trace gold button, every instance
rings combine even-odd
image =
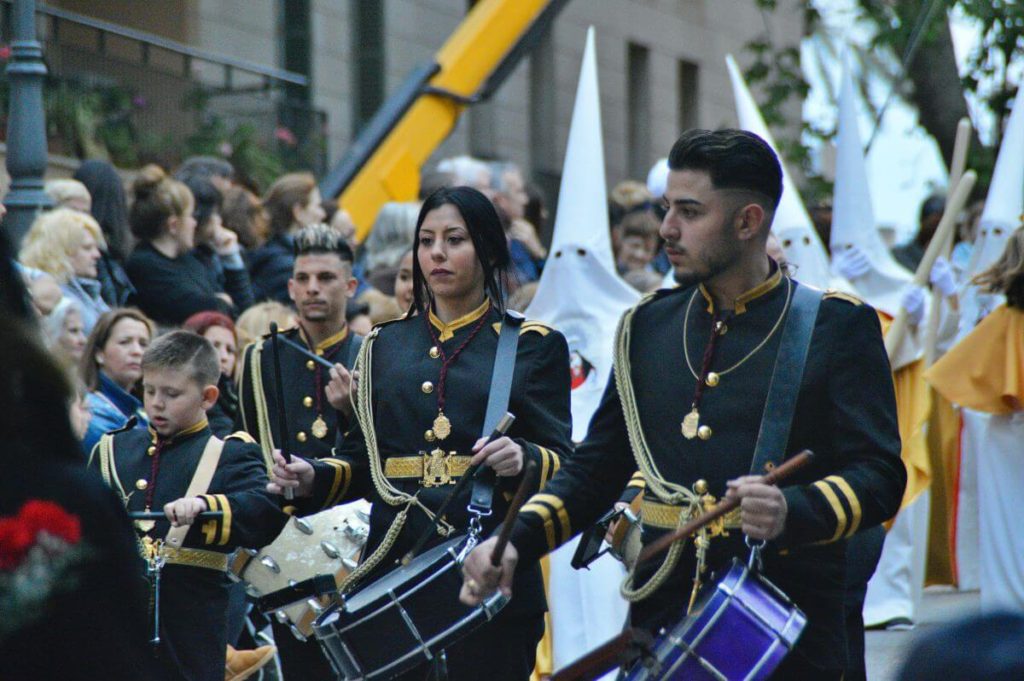
[[[147,451],[147,452],[149,456],[153,456],[154,455],[156,451],[156,447],[154,446],[150,446]]]
[[[708,425],[703,425],[698,428],[698,437],[703,440],[707,440],[711,438],[712,434],[712,430]]]
[[[308,360],[306,364],[306,368],[311,371],[315,370],[315,362],[312,360]]]
[[[708,486],[706,480],[700,478],[694,485],[694,491],[698,494],[704,495],[708,490]]]
[[[428,354],[432,358],[436,359],[440,356],[440,352],[438,346],[432,346],[429,350]]]
[[[432,393],[434,388],[433,383],[426,381],[422,384],[421,389],[423,393],[428,394]]]
[[[706,385],[710,387],[714,387],[718,385],[720,381],[720,375],[714,372],[709,372],[705,380]]]
[[[437,439],[433,431],[428,429],[425,433],[424,437],[427,442],[433,442]]]
[[[307,440],[307,436],[305,432],[301,431],[297,433],[296,438],[300,443],[305,443]]]
[[[138,479],[135,484],[136,489],[141,491],[147,489],[148,485],[147,480],[143,479]]]
[[[307,397],[304,397],[302,402],[305,407],[310,408],[313,406],[313,398],[309,396],[305,396]]]

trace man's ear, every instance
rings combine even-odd
[[[346,295],[348,299],[354,298],[358,287],[358,279],[354,276],[350,276],[347,283],[346,291]]]
[[[202,396],[203,400],[202,407],[206,412],[213,407],[219,397],[219,388],[215,385],[210,384],[204,387],[202,391]]]
[[[759,203],[749,203],[742,207],[737,214],[737,236],[742,240],[749,240],[756,237],[766,230],[766,211]]]

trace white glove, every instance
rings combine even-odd
[[[867,256],[862,250],[855,246],[850,247],[842,250],[833,257],[833,264],[838,274],[849,280],[857,279],[867,273],[871,267],[870,261]]]
[[[911,284],[905,291],[902,298],[901,305],[907,313],[907,319],[910,325],[918,326],[922,320],[924,315],[925,301],[925,288]]]
[[[940,256],[936,259],[930,272],[929,280],[932,285],[941,293],[943,297],[951,297],[955,293],[957,288],[955,275],[952,267],[946,259]]]

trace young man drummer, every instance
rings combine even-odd
[[[282,330],[281,336],[336,365],[334,370],[328,369],[291,345],[278,341],[284,405],[279,404],[273,359],[272,340],[268,337],[247,346],[243,353],[239,393],[241,427],[259,441],[269,468],[272,450],[285,447],[290,454],[314,460],[331,454],[339,429],[343,432],[348,424],[350,404],[347,399],[339,400],[337,410],[328,401],[324,391],[333,374],[341,374],[348,382],[360,338],[351,333],[346,321],[347,302],[355,293],[357,281],[352,275],[353,253],[341,234],[325,225],[318,224],[304,227],[293,238],[295,261],[288,291],[297,311],[298,324],[292,329]],[[330,669],[316,642],[303,643],[294,638],[288,627],[275,621],[272,625],[283,672],[287,679],[329,678]],[[290,442],[283,443],[279,431],[279,415],[282,408],[285,414]]]
[[[530,565],[586,527],[611,506],[642,459],[647,488],[642,514],[645,545],[677,527],[687,510],[727,496],[741,499],[741,511],[712,532],[702,562],[689,541],[666,579],[654,575],[665,555],[640,566],[633,575],[632,624],[655,632],[684,618],[696,584],[706,583],[735,556],[745,556],[744,537],[769,542],[763,551],[764,573],[808,615],[808,626],[774,678],[839,679],[846,657],[843,602],[845,540],[861,527],[883,522],[898,510],[906,478],[902,463],[891,375],[875,311],[850,296],[824,293],[812,332],[802,381],[785,389],[799,389],[787,447],[778,456],[792,456],[805,448],[816,452],[815,460],[779,489],[748,475],[780,343],[780,329],[799,283],[784,276],[765,252],[765,244],[782,189],[781,167],[771,148],[756,135],[738,130],[691,130],[678,139],[670,154],[665,218],[660,232],[680,287],[651,294],[623,318],[615,370],[584,442],[541,494],[526,504],[515,524],[501,568],[489,567],[493,539],[479,546],[466,560],[462,600],[475,604],[498,587],[509,592],[517,564]]]
[[[150,423],[149,431],[128,427],[103,436],[91,454],[90,463],[120,495],[129,511],[163,512],[162,519],[135,521],[141,552],[149,567],[151,613],[159,627],[159,645],[153,649],[159,678],[219,681],[224,679],[229,578],[225,575],[228,554],[238,547],[261,547],[277,536],[287,519],[274,499],[265,492],[267,473],[259,447],[244,433],[237,433],[220,442],[212,434],[205,414],[218,399],[219,360],[209,340],[186,331],[174,331],[153,341],[142,358],[144,407]],[[203,511],[220,511],[222,517],[196,520]]]

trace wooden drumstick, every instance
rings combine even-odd
[[[721,501],[708,511],[676,530],[661,537],[643,549],[638,558],[638,563],[644,562],[660,554],[677,541],[687,538],[711,522],[739,506],[741,500],[737,498],[728,498]],[[784,480],[790,475],[810,462],[814,456],[812,451],[806,449],[795,456],[787,460],[761,478],[761,484],[776,485]]]
[[[285,411],[285,400],[280,361],[278,324],[271,322],[269,326],[271,334],[271,342],[274,376],[278,406],[280,449],[286,463],[291,463],[291,457],[287,449],[289,442],[289,436]],[[283,491],[284,499],[289,500],[294,499],[294,490],[290,487],[285,487]]]
[[[496,544],[490,558],[491,565],[498,568],[501,564],[501,558],[508,543],[513,525],[520,509],[525,502],[530,489],[536,484],[537,466],[533,460],[527,462],[522,479],[507,512]]]

